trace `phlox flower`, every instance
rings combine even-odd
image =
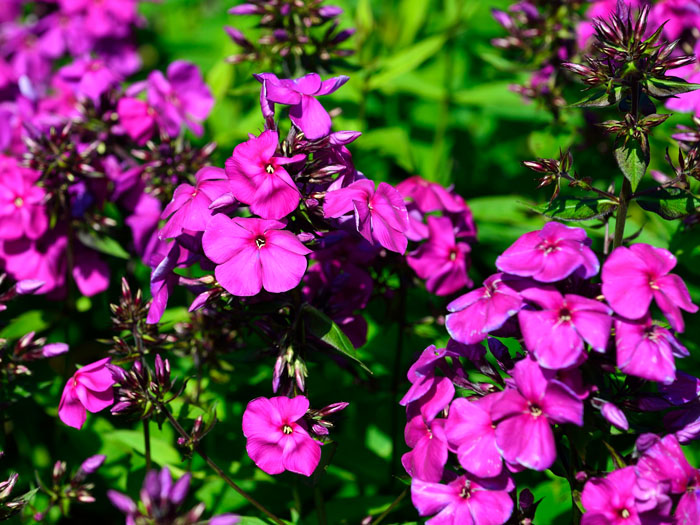
[[[653,5],[649,14],[650,25],[659,26],[665,23],[663,33],[670,42],[679,39],[684,31],[696,28],[700,25],[700,0],[661,0]]]
[[[513,502],[509,493],[514,487],[512,480],[504,476],[487,480],[476,478],[469,475],[463,475],[451,481],[447,484],[428,482],[418,479],[412,479],[411,490],[412,501],[421,516],[436,515],[425,522],[428,525],[503,525],[510,517],[513,510]]]
[[[604,478],[593,478],[585,484],[581,497],[581,502],[586,511],[581,520],[581,525],[641,525],[646,524],[651,525],[651,521],[642,520],[636,505],[635,494],[635,486],[637,479],[635,468],[630,466],[610,473]]]
[[[296,209],[300,198],[300,192],[283,165],[298,162],[305,158],[302,154],[289,158],[275,155],[279,145],[279,137],[276,131],[267,130],[258,137],[251,136],[249,140],[236,146],[231,157],[226,162],[226,173],[229,179],[233,196],[239,201],[250,205],[251,212],[265,219],[281,219]]]
[[[684,324],[680,309],[694,314],[699,308],[691,302],[690,295],[683,281],[678,275],[669,273],[676,265],[676,258],[667,250],[644,244],[634,244],[628,248],[621,246],[614,250],[604,264],[602,274],[602,292],[606,300],[617,314],[630,319],[639,319],[645,316],[653,298],[667,318],[672,328],[680,332],[684,331]]]
[[[495,432],[497,445],[503,456],[510,463],[516,463],[534,470],[545,470],[553,464],[556,458],[556,451],[551,423],[573,423],[579,426],[583,425],[583,406],[581,401],[572,390],[560,381],[546,378],[541,368],[533,359],[525,358],[516,364],[513,371],[515,388],[506,389],[491,407],[491,418],[497,426]]]
[[[211,219],[203,235],[202,244],[206,256],[216,264],[215,275],[218,281],[227,291],[238,296],[254,296],[263,288],[269,292],[278,293],[290,290],[299,284],[307,268],[306,255],[312,252],[302,244],[293,233],[284,230],[284,223],[277,221],[252,218],[229,218],[219,213]]]
[[[676,372],[674,356],[683,357],[688,356],[688,351],[681,345],[670,331],[654,323],[648,314],[643,318],[636,321],[619,320],[615,322],[615,333],[617,357],[617,366],[625,373],[650,380],[670,384],[676,379]]]
[[[195,187],[185,183],[178,186],[175,191],[172,200],[163,211],[161,218],[169,218],[158,235],[162,239],[172,238],[181,234],[184,229],[192,231],[204,231],[213,214],[209,207],[212,202],[224,194],[230,191],[230,184],[223,169],[212,167],[204,167],[197,172]]]
[[[350,79],[346,76],[339,76],[322,81],[320,76],[314,72],[297,79],[278,79],[273,73],[263,73],[254,75],[257,80],[263,84],[261,94],[261,102],[265,117],[274,112],[270,107],[275,103],[290,105],[289,115],[291,120],[304,134],[307,140],[316,140],[329,135],[331,128],[331,120],[329,115],[315,97],[331,94]]]
[[[121,76],[108,66],[103,59],[86,56],[76,59],[71,63],[61,68],[58,73],[61,79],[72,88],[76,95],[81,95],[90,99],[97,105],[102,94],[120,82]]]
[[[278,474],[286,470],[307,476],[312,474],[319,462],[321,453],[321,444],[310,436],[303,423],[303,417],[309,408],[309,400],[303,396],[289,398],[280,396],[271,398],[260,397],[249,402],[243,415],[243,433],[247,439],[246,450],[257,466],[269,474]]]
[[[112,386],[116,383],[106,365],[111,358],[105,358],[85,366],[75,372],[64,388],[58,410],[59,418],[67,425],[79,429],[83,426],[86,419],[86,412],[98,412],[111,405],[114,401]]]
[[[338,218],[353,211],[357,230],[362,236],[372,244],[377,243],[389,250],[403,254],[406,249],[408,242],[405,232],[408,228],[408,215],[402,196],[390,185],[382,181],[375,190],[374,181],[364,179],[354,182],[346,187],[330,191],[325,195],[324,212],[326,217]]]
[[[420,246],[417,250],[406,258],[409,265],[421,279],[426,279],[426,287],[428,291],[437,295],[448,295],[464,287],[469,287],[473,284],[467,275],[468,264],[466,255],[472,250],[468,244],[456,241],[450,218],[429,216],[427,220],[429,231],[428,241]]]
[[[428,181],[417,175],[408,178],[400,182],[396,187],[397,190],[404,198],[411,199],[422,213],[427,213],[435,211],[443,211],[457,213],[465,210],[466,206],[464,202],[459,199],[441,185],[437,183]]]
[[[434,419],[427,423],[419,413],[408,421],[404,433],[406,444],[413,449],[402,456],[401,461],[406,471],[411,477],[426,481],[439,482],[442,478],[448,455],[448,448],[445,433],[445,419]]]
[[[399,403],[407,408],[407,414],[413,415],[417,409],[426,421],[432,421],[437,415],[441,411],[449,405],[455,395],[455,388],[451,378],[434,375],[436,366],[446,367],[444,357],[450,355],[457,355],[444,349],[437,349],[433,344],[424,350],[420,357],[409,369],[407,376],[412,385]]]
[[[117,113],[119,117],[119,122],[124,130],[138,145],[143,146],[152,137],[156,127],[156,112],[146,101],[131,97],[123,97],[119,99],[117,106]]]
[[[129,25],[136,21],[138,0],[58,0],[62,12],[71,16],[85,15],[85,31],[97,37],[105,37],[109,36],[122,37],[128,35]]]
[[[531,277],[537,281],[549,283],[562,280],[578,270],[584,278],[590,278],[599,271],[599,263],[594,253],[589,247],[591,243],[584,229],[569,227],[556,222],[549,222],[541,230],[528,233],[523,235],[501,255],[496,259],[496,266],[500,271],[518,276]]]
[[[33,170],[21,166],[15,158],[0,155],[0,239],[13,240],[25,236],[31,239],[37,239],[45,232],[48,226],[48,216],[43,202],[46,195],[45,191],[35,184],[40,174]]]
[[[467,293],[448,304],[447,308],[450,313],[446,318],[446,329],[452,338],[464,344],[472,344],[477,343],[485,339],[488,333],[501,328],[506,321],[520,310],[523,304],[523,300],[518,291],[511,287],[513,280],[504,279],[504,274],[498,273],[491,276],[484,281],[484,286]]]
[[[533,352],[539,364],[545,368],[556,369],[567,368],[576,364],[583,358],[583,341],[587,342],[595,351],[604,352],[610,335],[612,320],[610,308],[598,301],[572,294],[561,295],[556,289],[548,287],[531,287],[521,292],[522,297],[541,308],[541,310],[521,309],[517,316],[527,348]]]

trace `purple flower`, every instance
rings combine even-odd
[[[636,480],[635,467],[627,467],[611,472],[606,478],[594,478],[588,481],[584,487],[581,497],[581,502],[586,510],[581,521],[581,525],[623,525],[642,524],[636,505],[634,492]]]
[[[452,338],[464,344],[472,344],[477,343],[485,339],[487,334],[503,326],[506,321],[520,310],[523,304],[523,300],[518,292],[510,286],[514,281],[504,280],[504,275],[500,273],[491,276],[485,281],[483,287],[472,291],[460,297],[448,304],[447,308],[450,313],[446,318],[446,328]]]
[[[436,515],[427,521],[426,525],[503,525],[510,517],[513,510],[513,502],[509,493],[515,487],[509,477],[503,477],[487,480],[476,478],[469,475],[465,475],[456,478],[445,485],[414,479],[411,485],[411,493],[412,501],[421,516]]]
[[[0,154],[0,239],[14,240],[24,236],[34,240],[40,237],[46,230],[48,226],[48,216],[43,202],[46,194],[44,190],[35,184],[39,177],[40,173],[21,166],[15,158],[5,156]]]
[[[281,397],[266,398],[260,397],[250,401],[243,415],[243,433],[247,439],[246,450],[258,467],[269,474],[278,474],[286,470],[307,476],[312,474],[319,462],[321,453],[321,444],[310,436],[303,423],[303,418],[309,408],[309,400],[303,396],[297,396],[293,398]]]
[[[71,16],[85,15],[85,30],[97,37],[104,37],[108,36],[123,37],[127,35],[129,30],[129,25],[136,21],[137,15],[137,0],[59,0],[59,4],[63,12]]]
[[[606,420],[618,429],[625,431],[629,429],[629,424],[624,412],[611,402],[604,402],[601,407],[601,413]]]
[[[445,427],[445,432],[450,450],[456,453],[460,464],[472,475],[483,478],[491,478],[499,475],[502,470],[503,462],[497,446],[494,425],[490,415],[493,404],[499,399],[500,393],[494,393],[473,401],[469,401],[464,398],[459,398],[453,401],[450,407],[449,414]]]
[[[649,14],[650,24],[656,26],[664,25],[663,33],[670,42],[679,39],[684,31],[688,29],[693,29],[700,26],[700,2],[697,0],[662,0],[654,4]]]
[[[497,445],[507,462],[519,464],[534,470],[545,470],[553,464],[556,458],[556,451],[551,423],[573,423],[579,426],[583,425],[583,406],[581,401],[572,390],[560,381],[547,379],[539,366],[533,359],[525,358],[515,365],[513,372],[516,387],[505,390],[491,408],[491,417],[497,426],[495,431]]]
[[[427,220],[429,231],[429,239],[407,258],[407,262],[420,278],[426,279],[426,287],[428,291],[437,295],[449,295],[464,287],[469,287],[473,284],[467,275],[468,268],[467,255],[471,250],[469,244],[456,242],[455,236],[450,219],[446,217],[429,216]]]
[[[693,313],[699,308],[692,303],[689,293],[683,281],[678,275],[669,273],[676,265],[676,259],[669,251],[644,244],[634,244],[628,248],[622,246],[615,249],[605,262],[602,273],[602,292],[607,301],[616,313],[630,319],[640,319],[647,314],[652,299],[656,300],[658,306],[668,319],[671,326],[681,333],[684,329],[684,324],[680,309]]]
[[[184,229],[197,232],[205,230],[207,224],[212,217],[212,213],[209,208],[211,203],[230,190],[230,184],[223,169],[212,167],[204,167],[197,172],[195,188],[185,182],[177,187],[174,193],[172,201],[167,205],[162,214],[161,219],[169,218],[159,233],[160,239],[166,239],[176,237],[182,233]]]
[[[306,254],[312,253],[291,232],[283,230],[284,223],[277,221],[252,218],[229,218],[220,214],[212,218],[204,234],[202,242],[204,252],[211,261],[217,264],[215,271],[216,278],[225,289],[234,295],[241,296],[254,296],[263,288],[269,292],[278,293],[290,290],[299,284],[307,268]]]
[[[207,118],[214,104],[213,96],[204,81],[198,67],[191,63],[183,61],[173,61],[167,69],[167,78],[159,71],[155,71],[150,74],[147,81],[148,91],[148,103],[155,111],[156,119],[162,130],[172,137],[179,135],[183,122],[198,136],[204,132],[200,122]]]
[[[291,106],[289,114],[291,120],[304,134],[307,140],[316,140],[329,135],[331,128],[331,120],[329,115],[315,97],[330,94],[334,92],[350,79],[346,76],[341,76],[322,81],[318,74],[312,73],[297,79],[278,79],[273,73],[254,74],[257,80],[263,84],[261,98],[261,103],[266,100],[267,104],[263,104],[263,114],[267,111],[265,106],[270,103],[277,103]]]
[[[647,314],[644,318],[636,321],[619,320],[615,322],[615,333],[617,356],[617,365],[624,373],[667,384],[672,383],[676,378],[674,356],[682,357],[687,356],[688,352],[676,339],[670,331],[655,324]]]
[[[426,481],[438,482],[442,479],[445,465],[448,455],[448,448],[445,433],[445,419],[435,419],[429,422],[425,421],[422,415],[418,414],[409,420],[404,432],[406,444],[413,449],[401,457],[402,464],[407,472],[411,477]]]
[[[63,67],[59,71],[60,78],[68,84],[77,95],[81,95],[90,99],[97,105],[101,95],[114,86],[118,84],[121,79],[120,75],[114,73],[112,69],[108,67],[102,59],[96,58],[84,57],[75,60],[74,62]]]
[[[530,232],[522,236],[501,255],[496,259],[496,266],[502,272],[525,277],[530,277],[541,282],[554,282],[564,279],[579,269],[585,279],[597,274],[599,267],[598,261],[590,246],[591,242],[582,228],[572,228],[556,222],[548,222],[541,231]]]
[[[279,137],[276,131],[267,130],[258,137],[252,137],[247,141],[236,146],[231,157],[226,162],[226,173],[230,180],[231,190],[236,199],[250,206],[251,212],[265,219],[281,219],[296,209],[300,198],[300,192],[283,165],[299,162],[305,158],[302,154],[289,158],[275,155],[279,145]]]
[[[126,132],[138,145],[143,146],[152,137],[156,127],[156,111],[144,101],[136,98],[126,97],[121,97],[117,106],[117,113],[119,117],[119,122]]]
[[[578,363],[585,357],[583,345],[585,340],[595,351],[604,352],[608,342],[612,322],[611,309],[599,301],[571,294],[561,295],[556,289],[548,287],[532,287],[521,292],[522,297],[542,308],[541,310],[521,309],[517,316],[527,348],[533,352],[539,364],[545,368],[555,369],[568,368]]]
[[[85,366],[77,371],[69,380],[65,387],[59,404],[58,413],[61,420],[67,425],[79,429],[83,426],[86,419],[86,412],[98,412],[111,405],[114,401],[112,386],[115,382],[105,365],[109,362],[111,358],[106,358]]]
[[[424,350],[420,357],[410,368],[407,375],[409,380],[412,384],[408,391],[400,401],[401,406],[407,406],[407,413],[414,414],[417,409],[426,421],[432,421],[438,413],[448,406],[454,397],[455,389],[452,380],[447,377],[440,377],[435,375],[435,367],[443,365],[445,356],[451,354],[445,349],[437,349],[433,344]]]
[[[464,211],[466,207],[464,203],[438,183],[428,181],[417,175],[408,178],[399,183],[396,187],[397,191],[405,198],[413,200],[420,211],[426,213],[436,211],[440,211],[456,213]]]
[[[330,191],[325,195],[324,212],[326,217],[338,218],[353,211],[357,231],[373,245],[376,241],[386,249],[404,254],[408,243],[405,233],[408,227],[408,216],[406,207],[400,194],[391,185],[381,181],[375,192],[374,181],[363,179],[355,182],[346,187]]]

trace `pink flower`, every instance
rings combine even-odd
[[[700,1],[696,0],[661,0],[654,5],[649,14],[650,24],[654,26],[658,26],[665,23],[663,33],[670,42],[679,39],[685,30],[697,28],[700,24]]]
[[[44,205],[45,191],[41,188],[35,185],[40,175],[38,172],[22,167],[15,158],[5,156],[0,154],[0,239],[14,240],[24,236],[34,240],[40,237],[46,230],[48,226],[48,216]]]
[[[672,383],[676,378],[674,356],[683,357],[687,356],[688,352],[676,339],[670,331],[653,323],[651,317],[647,314],[643,319],[636,321],[619,320],[615,322],[615,333],[617,356],[617,365],[624,373],[667,384]]]
[[[288,173],[282,166],[304,160],[304,155],[297,155],[291,158],[275,156],[279,143],[278,132],[267,130],[260,135],[236,146],[231,157],[226,162],[226,173],[230,180],[231,190],[236,199],[250,206],[251,212],[265,219],[281,219],[296,209],[300,198],[300,192]]]
[[[257,466],[269,474],[278,474],[286,470],[307,476],[312,474],[319,462],[321,453],[320,449],[321,445],[311,437],[305,428],[302,419],[309,407],[309,400],[303,396],[297,396],[293,398],[275,397],[269,399],[262,397],[256,398],[249,403],[243,415],[243,433],[247,439],[246,450]]]
[[[391,185],[381,181],[375,192],[374,184],[371,180],[363,179],[355,182],[344,188],[330,191],[325,195],[324,210],[325,216],[337,218],[353,211],[357,230],[368,241],[373,244],[377,242],[387,249],[403,254],[406,249],[408,241],[404,232],[408,229],[408,216],[406,207],[400,194]]]
[[[513,502],[509,493],[515,487],[511,479],[502,476],[498,478],[487,480],[475,478],[468,475],[458,477],[446,485],[414,479],[411,485],[411,493],[412,501],[421,516],[436,515],[427,521],[426,525],[503,525],[510,517],[513,510]]]
[[[220,284],[233,295],[242,296],[256,295],[263,288],[269,292],[278,293],[290,290],[299,284],[307,268],[306,254],[312,253],[291,232],[283,230],[284,223],[277,221],[248,218],[230,218],[220,214],[213,217],[203,235],[202,243],[204,251],[208,258],[216,264],[215,275]]]
[[[137,10],[137,0],[59,0],[61,11],[74,16],[81,14],[85,14],[85,30],[98,37],[104,37],[109,36],[122,37],[126,36],[130,24],[135,21],[138,15]]]
[[[533,352],[539,364],[545,368],[558,369],[571,367],[585,358],[583,342],[587,342],[596,351],[605,352],[612,323],[611,309],[599,301],[571,294],[561,295],[556,289],[548,287],[532,287],[521,292],[522,297],[542,308],[541,310],[522,309],[517,315],[527,348]]]
[[[437,349],[433,344],[424,350],[420,357],[411,367],[408,372],[407,377],[412,384],[408,391],[400,401],[400,405],[407,407],[407,414],[413,415],[417,409],[426,421],[432,421],[438,413],[448,406],[454,397],[455,391],[454,385],[451,379],[447,377],[435,376],[435,366],[445,366],[445,356],[449,355],[454,358],[458,355],[443,349]]]
[[[494,402],[498,400],[500,393],[495,393],[470,402],[464,398],[455,399],[450,407],[449,414],[445,427],[445,432],[450,450],[456,453],[460,464],[470,473],[480,478],[491,478],[499,475],[502,470],[503,462],[496,444],[495,431],[490,412]]]
[[[634,494],[636,475],[633,467],[627,467],[611,472],[606,478],[594,478],[588,481],[584,487],[581,497],[581,502],[586,510],[581,521],[581,525],[624,525],[641,524]]]
[[[415,203],[417,207],[422,213],[426,213],[436,211],[445,211],[454,213],[463,212],[466,208],[464,202],[459,200],[446,189],[438,183],[428,181],[417,175],[404,180],[395,187],[403,197],[412,199]]]
[[[405,429],[404,433],[406,444],[413,449],[401,457],[402,464],[407,472],[411,477],[426,481],[439,482],[442,478],[448,455],[448,450],[444,427],[445,427],[445,419],[435,419],[429,422],[424,421],[423,416],[419,414],[410,419]]]
[[[556,222],[548,222],[541,231],[530,232],[522,236],[501,255],[496,259],[496,266],[502,272],[525,277],[530,277],[541,282],[553,282],[562,280],[579,269],[585,279],[597,274],[599,267],[599,263],[594,253],[589,247],[591,243],[585,232],[582,228],[572,228]]]
[[[195,231],[204,231],[209,221],[212,217],[212,213],[209,207],[211,203],[222,195],[230,191],[230,184],[223,169],[212,167],[204,167],[196,173],[196,187],[184,183],[177,187],[174,193],[172,201],[168,204],[161,215],[163,219],[170,217],[159,233],[160,239],[166,239],[176,237],[182,233],[184,229]]]
[[[556,458],[556,451],[551,423],[573,423],[579,426],[583,425],[583,406],[581,401],[572,390],[560,381],[546,379],[542,370],[533,359],[525,358],[515,365],[513,373],[516,388],[506,389],[491,407],[491,417],[497,426],[495,431],[497,445],[506,461],[519,464],[534,470],[545,470],[553,464]]]
[[[467,274],[468,265],[467,256],[471,249],[467,243],[457,243],[450,218],[429,216],[427,220],[430,234],[428,242],[423,244],[407,258],[407,262],[420,278],[426,279],[426,287],[428,291],[437,295],[448,295],[466,286],[471,287],[472,283]]]
[[[147,102],[136,98],[124,97],[119,100],[117,107],[117,113],[119,117],[119,121],[121,125],[127,133],[138,145],[143,146],[152,136],[156,128],[156,121],[155,110],[149,106]]]
[[[254,75],[257,80],[263,84],[261,96],[261,103],[263,103],[263,113],[270,112],[265,106],[270,103],[278,103],[290,106],[289,116],[291,120],[304,134],[307,140],[317,140],[329,135],[331,128],[331,120],[329,115],[315,97],[330,94],[334,92],[350,79],[346,76],[339,76],[322,81],[320,76],[314,72],[297,79],[278,79],[274,74],[268,73]]]
[[[523,304],[523,300],[518,292],[510,286],[514,282],[505,280],[503,274],[499,273],[491,276],[485,281],[483,287],[472,291],[460,297],[448,304],[447,308],[450,313],[446,318],[446,328],[452,338],[464,344],[475,344],[485,339],[488,333],[502,327],[505,322],[519,311]]]
[[[602,292],[607,301],[616,313],[630,319],[640,319],[647,314],[652,299],[656,300],[658,306],[668,319],[671,326],[681,333],[684,329],[684,324],[680,309],[693,313],[699,308],[692,303],[689,293],[682,279],[677,275],[668,273],[676,266],[676,259],[669,251],[644,244],[635,244],[630,247],[617,247],[604,263],[602,274]]]
[[[86,419],[86,411],[96,413],[111,405],[114,401],[112,387],[115,382],[111,374],[105,365],[109,362],[111,358],[105,358],[85,366],[75,372],[64,388],[58,410],[59,417],[67,425],[79,429],[83,426]]]

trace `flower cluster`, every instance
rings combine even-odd
[[[693,313],[697,311],[681,278],[672,272],[677,260],[668,251],[641,243],[615,249],[603,264],[600,284],[593,280],[601,268],[585,231],[550,221],[542,230],[525,234],[496,259],[497,273],[486,279],[483,286],[449,303],[446,327],[452,339],[445,349],[427,348],[407,374],[412,385],[401,402],[407,411],[406,442],[412,450],[403,456],[404,466],[413,479],[413,502],[422,515],[436,514],[447,523],[467,523],[460,516],[471,513],[476,524],[495,507],[500,512],[490,515],[494,523],[505,523],[513,510],[508,492],[514,488],[510,474],[526,468],[539,471],[551,468],[557,458],[558,437],[567,434],[572,425],[582,426],[586,406],[598,413],[597,427],[611,424],[625,432],[630,426],[621,405],[635,412],[651,409],[652,398],[640,406],[638,392],[623,389],[625,375],[657,383],[666,390],[685,378],[676,371],[675,358],[689,355],[675,335],[685,329],[681,310]],[[462,363],[471,362],[490,382],[477,382]],[[670,327],[653,319],[652,302],[665,317]],[[588,501],[584,490],[584,507],[605,505],[593,502],[602,492]],[[512,356],[511,341],[524,351]],[[456,394],[463,389],[465,398]]]

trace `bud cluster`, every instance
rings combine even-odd
[[[167,359],[163,360],[160,356],[156,354],[154,372],[139,360],[135,361],[128,372],[116,365],[107,364],[114,380],[118,385],[115,404],[111,409],[112,414],[129,414],[141,419],[148,419],[155,413],[159,413],[159,407],[172,401],[176,395],[166,400],[173,387],[170,375],[170,365]]]

